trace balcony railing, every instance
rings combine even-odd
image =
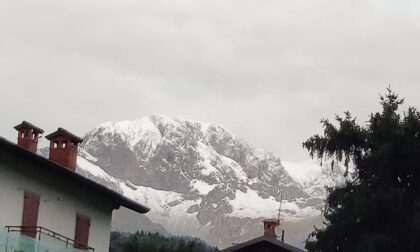
[[[19,226],[6,226],[4,231],[6,237],[3,237],[3,241],[0,240],[0,252],[2,252],[1,247],[7,248],[3,251],[29,251],[27,252],[36,251],[63,251],[70,252],[89,251],[94,252],[94,248],[93,248],[50,230],[43,227],[35,226],[37,227]],[[75,246],[77,247],[83,249],[76,249]]]

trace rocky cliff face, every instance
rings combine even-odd
[[[262,226],[260,222],[262,218],[277,216],[281,198],[285,199],[282,203],[282,215],[283,227],[287,227],[291,231],[286,231],[289,242],[299,246],[311,229],[300,230],[293,227],[312,227],[312,223],[319,223],[320,210],[325,193],[324,184],[319,178],[339,177],[321,169],[309,176],[301,176],[292,169],[292,163],[287,170],[276,155],[251,146],[241,139],[236,137],[220,125],[194,122],[159,116],[150,116],[138,120],[105,123],[90,131],[84,138],[84,144],[80,147],[78,172],[110,187],[151,207],[151,212],[147,215],[152,221],[160,224],[172,234],[197,236],[214,245],[224,247],[262,234]],[[332,183],[338,183],[341,179],[327,180]]]

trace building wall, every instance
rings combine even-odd
[[[40,202],[38,220],[38,226],[42,226],[74,240],[76,220],[76,213],[80,213],[91,217],[91,223],[89,233],[89,246],[93,247],[98,252],[105,252],[109,250],[109,242],[111,226],[112,210],[112,206],[104,199],[98,198],[98,196],[79,190],[76,185],[69,185],[62,178],[52,177],[47,174],[33,174],[31,171],[32,164],[15,159],[10,162],[3,162],[0,159],[0,228],[9,225],[20,226],[22,221],[24,195],[24,191],[28,190],[40,195]]]

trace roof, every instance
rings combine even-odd
[[[85,177],[79,174],[69,170],[64,167],[41,156],[31,152],[16,144],[9,141],[2,137],[0,137],[0,149],[3,151],[10,151],[20,156],[24,159],[32,163],[37,165],[44,173],[53,173],[64,178],[70,182],[70,183],[74,183],[81,187],[85,187],[94,192],[103,196],[111,201],[116,207],[122,206],[142,214],[147,213],[150,209],[135,201],[126,197],[115,191],[108,188]]]
[[[22,121],[22,123],[18,125],[17,124],[14,128],[17,130],[23,129],[27,129],[29,128],[34,129],[35,132],[43,134],[44,132],[41,128],[37,127],[30,123],[26,121]]]
[[[49,140],[52,140],[58,137],[62,136],[76,142],[81,143],[83,142],[83,139],[66,130],[63,128],[59,127],[56,131],[46,136],[45,138]]]
[[[238,244],[222,250],[222,252],[232,252],[255,244],[261,242],[268,242],[276,246],[282,247],[283,248],[292,252],[304,252],[306,251],[293,246],[281,241],[269,236],[261,236],[254,239]]]

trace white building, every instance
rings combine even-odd
[[[77,249],[100,252],[107,252],[109,248],[112,212],[122,206],[142,214],[149,212],[148,208],[76,173],[77,146],[83,140],[61,128],[46,137],[51,141],[49,159],[36,154],[38,137],[44,131],[25,121],[15,127],[19,132],[17,145],[0,137],[0,251],[79,251]]]

